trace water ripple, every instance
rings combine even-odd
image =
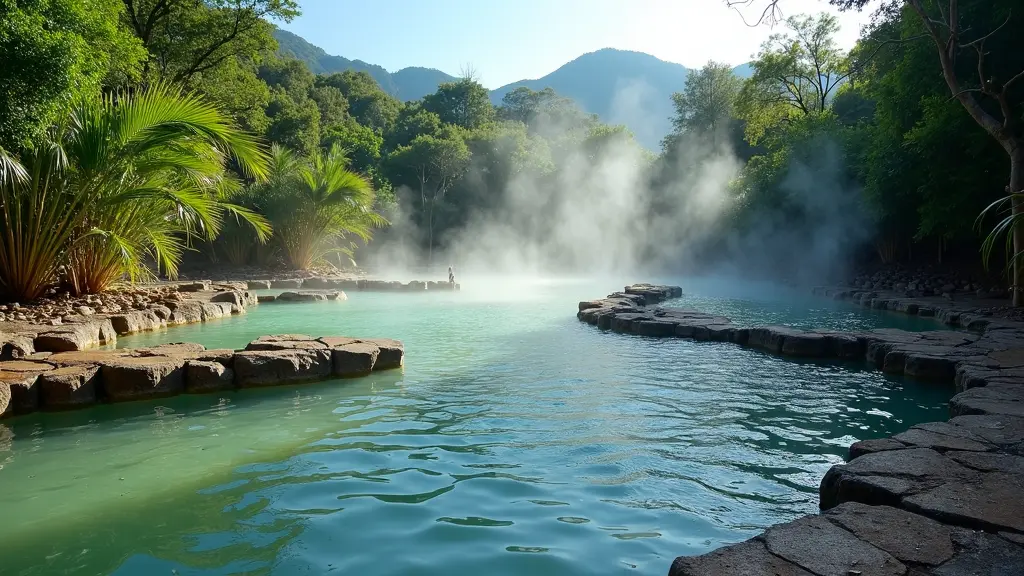
[[[850,366],[789,362],[726,344],[650,340],[597,332],[564,314],[581,295],[561,288],[526,301],[457,301],[454,295],[357,295],[344,304],[263,307],[234,320],[125,339],[129,345],[193,339],[212,347],[236,347],[260,333],[293,332],[394,336],[407,343],[407,369],[356,380],[211,397],[188,397],[26,418],[0,434],[0,508],[10,520],[0,527],[0,574],[177,574],[186,575],[348,573],[375,575],[472,573],[503,574],[664,574],[675,555],[700,552],[751,536],[765,526],[816,510],[818,479],[856,439],[892,434],[912,423],[941,417],[948,391],[924,388]],[[846,311],[818,312],[829,323],[866,325],[877,320]],[[711,299],[720,314],[739,304]],[[746,303],[739,310],[753,319],[757,308]],[[761,315],[778,321],[778,308]]]

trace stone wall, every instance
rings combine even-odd
[[[26,414],[40,410],[52,411],[85,408],[100,402],[119,402],[172,396],[184,393],[208,393],[239,389],[364,376],[376,371],[400,368],[404,362],[404,345],[397,340],[336,337],[313,338],[305,335],[262,336],[241,350],[207,350],[200,344],[178,343],[145,348],[89,351],[35,352],[21,359],[0,362],[0,418]]]
[[[756,538],[700,556],[677,558],[670,570],[670,576],[825,575],[853,576],[874,574],[913,575],[1024,574],[1024,323],[988,317],[940,300],[891,297],[871,291],[818,291],[822,294],[855,301],[872,308],[922,315],[973,331],[911,332],[885,329],[851,333],[797,329],[781,326],[741,327],[724,318],[689,310],[653,307],[661,301],[682,294],[678,287],[635,285],[604,299],[579,303],[578,319],[607,330],[650,337],[675,337],[727,342],[783,356],[803,358],[863,360],[867,366],[955,388],[948,422],[923,423],[890,438],[862,441],[851,446],[848,463],[831,468],[820,483],[820,504],[825,513],[772,527]]]

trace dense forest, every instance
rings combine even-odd
[[[443,265],[438,258],[554,269],[637,266],[681,271],[729,265],[741,271],[810,280],[841,269],[851,257],[866,253],[882,264],[956,257],[989,262],[995,274],[1024,246],[1024,230],[1007,210],[1024,177],[1020,146],[1024,108],[1023,11],[1012,11],[1014,0],[961,0],[952,16],[928,0],[887,1],[849,54],[836,45],[837,22],[829,15],[794,16],[780,22],[752,63],[750,79],[739,79],[729,66],[712,62],[690,74],[684,91],[672,97],[674,129],[656,153],[642,148],[625,127],[608,125],[550,89],[517,88],[495,106],[471,73],[418,100],[403,102],[385,92],[367,72],[314,73],[301,61],[278,53],[272,22],[288,22],[300,13],[296,0],[0,0],[0,202],[0,282],[7,296],[25,301],[56,287],[77,293],[101,291],[124,279],[175,275],[186,255],[226,266],[260,265],[297,269],[348,264],[354,256]],[[834,0],[855,9],[860,1]]]

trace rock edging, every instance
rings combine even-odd
[[[975,317],[960,311],[934,308],[941,320],[975,330],[981,334],[942,331],[917,333],[888,329],[852,333],[806,330],[777,326],[743,328],[724,318],[689,310],[656,308],[652,305],[682,292],[676,287],[635,285],[601,300],[579,303],[579,320],[616,332],[659,337],[675,337],[730,342],[786,357],[865,360],[869,366],[941,384],[954,385],[957,393],[950,401],[951,421],[920,424],[890,438],[862,441],[851,446],[848,463],[832,467],[820,483],[820,504],[825,513],[774,526],[755,538],[699,556],[676,558],[669,576],[778,574],[783,575],[820,575],[1024,573],[1024,323]],[[910,309],[911,301],[863,296],[873,309]]]
[[[462,288],[459,283],[452,284],[446,281],[421,281],[415,280],[404,283],[397,281],[343,278],[317,277],[308,278],[286,278],[250,280],[246,281],[246,285],[249,290],[280,289],[291,290],[305,289],[310,290],[328,290],[382,292],[458,291]]]
[[[200,344],[186,343],[168,344],[146,348],[48,353],[35,353],[23,359],[0,362],[0,418],[27,414],[40,410],[53,411],[83,408],[102,402],[119,402],[172,396],[184,393],[207,393],[249,388],[364,376],[372,372],[401,368],[404,363],[404,345],[398,340],[336,337],[315,338],[305,335],[274,335],[260,337],[241,350],[208,350]]]

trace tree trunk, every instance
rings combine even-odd
[[[1011,281],[1012,301],[1014,307],[1024,306],[1024,262],[1020,256],[1024,250],[1024,197],[1020,196],[1024,193],[1024,147],[1018,144],[1010,153],[1011,167],[1010,180],[1008,189],[1013,196],[1011,201],[1012,205],[1012,213],[1017,219],[1012,230],[1013,240],[1013,269]]]
[[[433,226],[432,219],[434,206],[434,202],[432,200],[429,205],[428,214],[428,266],[432,264],[433,232]]]

